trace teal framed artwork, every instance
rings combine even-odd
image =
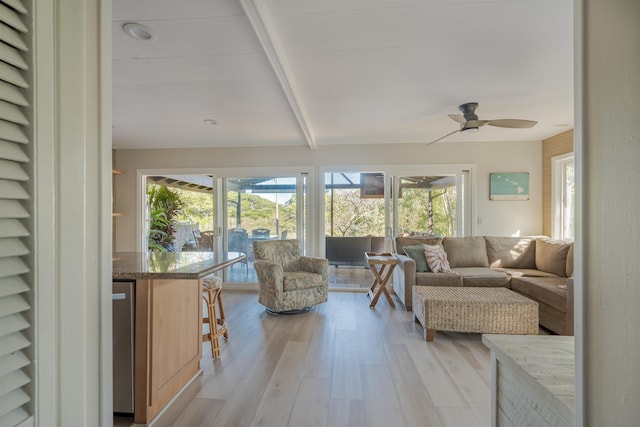
[[[529,200],[529,172],[518,172],[516,173],[490,173],[490,200],[506,200],[511,201],[518,200]]]

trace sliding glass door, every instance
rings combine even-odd
[[[394,217],[393,225],[394,235],[402,233],[410,234],[415,233],[427,234],[446,237],[458,235],[458,223],[460,219],[458,213],[459,202],[458,197],[459,190],[458,179],[456,175],[437,175],[433,176],[393,176],[394,190],[397,183],[397,191],[392,193],[392,198]]]
[[[445,237],[471,234],[470,168],[457,167],[417,168],[418,173],[412,168],[405,168],[360,172],[344,170],[324,172],[324,217],[325,253],[330,265],[330,288],[364,288],[370,286],[371,276],[364,263],[364,251],[379,252],[390,251],[393,246],[392,237],[402,234],[427,234]],[[423,173],[430,168],[432,173]]]
[[[222,179],[223,193],[225,197],[222,228],[224,250],[230,252],[239,252],[246,255],[246,261],[228,267],[226,281],[233,283],[245,283],[257,281],[253,263],[253,242],[260,240],[289,239],[300,239],[304,243],[304,226],[306,174],[280,176],[270,175],[254,177],[231,177]]]

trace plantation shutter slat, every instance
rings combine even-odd
[[[5,376],[4,377],[4,382],[0,384],[0,394],[8,393],[25,385],[29,383],[29,378],[25,374],[20,371],[15,371]]]
[[[29,252],[29,250],[24,243],[20,239],[14,238],[5,238],[0,240],[0,257],[9,257],[27,255]],[[1,282],[0,286],[4,286]],[[2,292],[0,291],[0,297]]]
[[[21,107],[14,104],[3,101],[0,100],[0,119],[16,123],[23,125],[27,125],[28,121],[26,117],[22,111]]]
[[[6,334],[18,332],[28,328],[30,326],[28,322],[25,317],[20,314],[12,314],[7,316],[6,322],[2,322],[6,324],[6,329],[0,330],[2,334]],[[30,309],[30,307],[24,300],[21,309],[22,311],[26,311]]]
[[[10,318],[11,315],[28,310],[30,307],[26,300],[19,295],[12,295],[14,296],[3,298],[0,302],[0,317],[8,316],[0,326],[0,331],[2,331],[4,336],[6,331],[16,332],[25,328],[20,326],[17,330],[16,327],[20,325],[21,320],[18,318]]]
[[[33,370],[28,353],[31,343],[29,338],[35,334],[29,320],[33,318],[32,309],[31,257],[29,248],[33,246],[33,238],[30,233],[31,225],[30,181],[31,177],[29,140],[31,115],[30,107],[32,94],[27,89],[32,78],[27,59],[32,41],[28,36],[32,22],[21,0],[0,0],[0,426],[25,427],[34,425],[30,393],[37,387],[31,385]]]
[[[0,159],[0,179],[5,179],[19,181],[26,181],[30,178],[28,174],[17,162]]]
[[[0,425],[7,425],[19,427],[33,427],[34,425],[33,417],[29,417],[28,413],[24,409],[20,408],[15,410],[3,417],[0,417]]]
[[[0,219],[0,238],[13,237],[24,237],[29,236],[29,232],[20,221],[12,219]]]
[[[28,67],[26,63],[20,54],[20,52],[16,49],[4,44],[0,44],[0,60],[6,63],[19,69],[27,69]]]
[[[29,143],[29,140],[25,133],[21,127],[11,123],[0,121],[0,139],[2,139],[25,144]],[[1,64],[0,62],[0,75],[2,75]]]
[[[0,375],[3,376],[13,371],[15,371],[29,365],[30,361],[24,354],[20,353],[14,353],[0,358]]]
[[[5,394],[6,398],[0,401],[0,417],[3,417],[10,413],[18,407],[25,404],[29,401],[29,397],[23,390],[19,389],[18,390],[14,390],[9,393]],[[1,425],[8,425],[6,424],[0,424]]]
[[[6,24],[22,33],[28,32],[28,30],[18,13],[11,9],[0,3],[0,19]]]
[[[23,15],[27,15],[27,10],[23,4],[21,0],[3,0],[0,2],[8,6],[17,12]]]
[[[20,333],[14,333],[1,337],[0,338],[0,356],[4,356],[23,349],[29,346],[30,342]]]
[[[22,51],[27,51],[28,49],[26,44],[22,33],[7,25],[3,22],[0,22],[0,40],[5,43]]]
[[[0,193],[1,197],[8,199],[25,200],[29,198],[29,196],[25,189],[18,182],[0,179]]]
[[[0,297],[21,293],[29,291],[29,285],[20,277],[13,276],[9,277],[0,278]]]
[[[0,218],[29,218],[29,213],[26,208],[21,205],[19,201],[11,200],[4,200],[0,199]]]
[[[28,156],[20,145],[7,141],[0,140],[0,159],[8,160],[12,160],[18,162],[28,162],[29,160]]]
[[[20,89],[4,81],[0,81],[0,99],[5,101],[10,102],[16,105],[24,107],[28,106],[29,104],[24,94],[20,90]],[[1,53],[2,49],[1,46],[5,46],[0,44],[0,61],[2,61]]]
[[[13,67],[9,64],[3,63],[5,62],[0,62],[0,72],[3,76],[3,80],[16,86],[22,88],[28,88],[28,84],[21,73],[19,69]]]
[[[0,276],[7,277],[13,275],[17,275],[24,274],[28,273],[30,270],[25,262],[21,258],[17,257],[10,257],[6,258],[0,259]]]

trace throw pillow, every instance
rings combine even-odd
[[[447,257],[446,253],[441,245],[430,245],[424,244],[424,251],[427,263],[431,271],[435,273],[442,272],[453,272],[450,267]]]
[[[424,244],[418,244],[420,245],[404,246],[403,250],[405,254],[414,260],[416,264],[416,272],[426,272],[430,271],[427,262],[424,250]]]
[[[536,266],[538,270],[554,274],[561,277],[567,277],[566,259],[571,245],[572,244],[567,242],[545,238],[538,238],[536,241]]]

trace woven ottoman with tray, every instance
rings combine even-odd
[[[434,341],[436,331],[476,333],[511,334],[538,335],[538,303],[505,288],[461,287],[446,287],[414,286],[412,290],[413,294],[413,303],[414,319],[420,322],[424,329],[424,334],[426,341]]]

